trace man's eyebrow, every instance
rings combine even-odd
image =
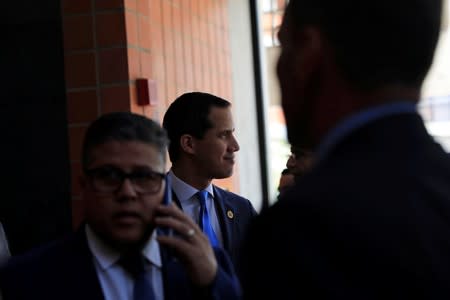
[[[233,129],[225,129],[220,131],[219,133],[222,134],[232,134],[235,130],[235,128],[231,128]]]

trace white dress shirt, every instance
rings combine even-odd
[[[177,177],[174,173],[170,170],[168,174],[171,178],[172,188],[181,204],[182,210],[194,220],[197,224],[199,223],[200,205],[199,200],[196,195],[199,190],[196,189]],[[214,198],[213,187],[211,183],[205,190],[209,191],[208,192],[208,198],[206,204],[208,211],[212,227],[221,246],[223,247],[223,238],[217,214],[214,203]]]
[[[105,300],[131,300],[133,296],[133,279],[118,263],[120,256],[118,252],[107,246],[93,231],[87,224],[86,229],[86,234],[89,248],[93,254],[93,260],[101,286]],[[148,264],[145,268],[152,282],[152,285],[156,300],[164,300],[162,272],[162,262],[160,252],[159,245],[156,239],[157,232],[155,230],[150,238],[143,248],[142,253]]]

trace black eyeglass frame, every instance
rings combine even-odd
[[[129,179],[134,189],[138,194],[142,194],[147,195],[156,194],[161,191],[163,181],[166,180],[166,174],[158,172],[151,170],[147,170],[133,171],[129,173],[125,172],[119,168],[111,166],[101,166],[96,168],[88,169],[84,169],[84,173],[90,178],[92,187],[96,192],[103,193],[114,193],[118,192],[123,185],[125,179]],[[95,184],[95,177],[100,171],[104,171],[107,170],[114,171],[119,180],[114,188],[108,189],[99,189],[97,184]],[[147,172],[147,175],[156,176],[160,178],[159,184],[157,188],[148,191],[136,184],[135,179],[139,177],[137,174],[142,174]]]
[[[291,149],[291,152],[289,156],[292,156],[295,160],[300,159],[308,157],[311,157],[313,155],[312,151],[305,150],[301,149]]]

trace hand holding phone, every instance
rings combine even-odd
[[[169,177],[166,173],[165,180],[165,187],[164,194],[162,202],[162,204],[166,205],[170,205],[172,202],[172,195],[171,180],[170,175]],[[160,229],[160,230],[164,235],[171,236],[173,235],[173,231],[171,228],[162,226],[158,228]]]
[[[191,281],[198,286],[208,286],[214,279],[217,273],[218,265],[213,248],[208,238],[192,218],[185,213],[177,206],[173,204],[166,206],[162,204],[157,207],[159,214],[155,221],[159,227],[173,228],[173,236],[168,236],[164,234],[158,235],[157,239],[161,246],[166,248],[171,258],[180,261],[184,266]]]

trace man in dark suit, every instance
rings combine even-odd
[[[210,217],[211,224],[219,246],[223,247],[228,253],[235,264],[237,263],[242,238],[250,220],[256,213],[251,203],[246,199],[212,184],[212,180],[226,178],[232,175],[235,158],[235,154],[239,149],[239,145],[234,135],[234,125],[231,110],[231,105],[228,101],[207,93],[193,92],[181,95],[170,105],[164,117],[163,126],[167,131],[171,142],[169,146],[169,156],[172,163],[171,169],[168,175],[171,178],[174,200],[185,212],[198,222],[201,206],[196,194],[201,190],[206,190],[208,195],[206,204]]]
[[[279,33],[281,51],[277,68],[287,126],[289,143],[315,151],[315,163],[311,171],[307,174],[273,206],[263,212],[251,223],[243,250],[243,286],[245,299],[447,299],[450,295],[450,160],[441,147],[428,134],[416,109],[422,83],[431,65],[440,30],[442,4],[441,0],[385,0],[371,1],[349,0],[290,0]]]
[[[239,297],[239,284],[227,255],[219,249],[212,249],[207,238],[190,218],[174,205],[162,204],[166,188],[165,169],[168,140],[165,132],[158,124],[140,115],[125,112],[107,114],[94,121],[87,130],[83,146],[83,173],[80,179],[85,210],[86,222],[78,231],[65,239],[40,248],[20,257],[12,257],[0,272],[0,289],[4,299],[106,299],[190,299],[231,299]],[[174,230],[172,236],[161,232],[169,233],[168,229]]]
[[[290,151],[291,149],[291,153],[286,163],[286,167],[289,171],[289,172],[295,176],[295,180],[300,180],[312,167],[314,160],[314,154],[310,151],[306,149],[302,149],[296,146],[291,146]]]

